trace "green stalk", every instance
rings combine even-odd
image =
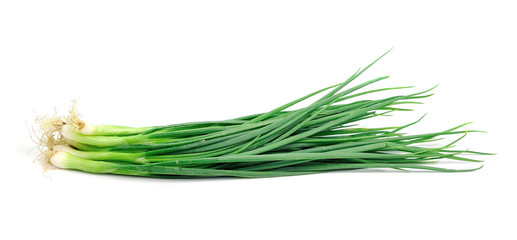
[[[277,171],[264,172],[250,171],[226,170],[191,168],[179,167],[144,165],[130,165],[113,163],[101,161],[96,161],[77,157],[65,152],[57,152],[51,159],[51,163],[55,166],[59,168],[77,170],[91,173],[114,174],[151,177],[168,176],[186,176],[209,177],[220,177],[224,176],[235,177],[256,178],[265,177],[274,177],[289,176],[311,174],[315,172],[299,171],[300,172],[292,171],[287,172]]]
[[[99,147],[107,147],[121,145],[125,145],[133,143],[142,142],[146,142],[148,141],[145,136],[140,135],[120,136],[99,136],[85,135],[79,132],[74,130],[71,126],[66,125],[62,127],[60,132],[63,137],[68,140],[79,143]]]
[[[88,123],[85,122],[85,126],[84,127],[80,129],[80,132],[85,135],[96,135],[100,136],[117,135],[115,136],[131,135],[138,134],[152,129],[155,127],[143,127],[137,128],[124,126],[114,125],[95,125]]]
[[[384,168],[417,169],[434,171],[443,172],[469,172],[477,170],[482,168],[483,166],[477,168],[467,169],[449,169],[429,166],[416,164],[386,163],[351,163],[353,164],[346,163],[342,164],[340,163],[330,164],[321,164],[313,166],[288,167],[276,169],[279,171],[320,171],[343,170],[361,169],[370,168]]]
[[[104,151],[85,151],[77,150],[65,145],[58,145],[53,148],[54,151],[66,152],[77,157],[93,160],[113,161],[122,162],[127,162],[137,164],[142,164],[147,162],[142,153],[127,153]]]

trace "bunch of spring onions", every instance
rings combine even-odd
[[[429,97],[431,89],[406,95],[394,95],[383,99],[361,100],[356,99],[376,92],[397,90],[405,87],[384,88],[366,91],[361,89],[389,77],[380,77],[351,87],[347,86],[387,53],[343,82],[317,91],[265,113],[221,121],[210,121],[137,128],[111,125],[93,125],[78,118],[74,107],[68,117],[39,118],[41,129],[39,137],[42,154],[40,158],[45,165],[56,168],[80,170],[86,172],[164,178],[201,177],[273,177],[312,174],[338,170],[381,168],[404,170],[412,169],[451,172],[471,171],[476,169],[448,169],[435,166],[443,159],[458,161],[481,162],[459,155],[464,153],[487,154],[473,151],[451,150],[452,146],[465,135],[465,131],[460,129],[464,124],[444,131],[414,135],[400,133],[405,128],[415,124],[419,121],[396,127],[364,128],[359,125],[362,120],[379,117],[394,111],[409,110],[398,106],[417,103],[419,99]],[[457,140],[439,147],[427,148],[425,144],[446,135],[460,135]],[[306,107],[295,110],[285,110],[317,94],[323,95]]]

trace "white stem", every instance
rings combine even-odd
[[[51,164],[56,167],[61,168],[66,168],[66,165],[67,153],[63,152],[58,152],[54,154],[50,159]]]
[[[92,124],[88,122],[84,121],[83,120],[84,124],[84,126],[78,131],[82,133],[82,134],[89,135],[94,135],[96,131],[95,130],[95,125]]]

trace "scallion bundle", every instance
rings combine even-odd
[[[465,124],[442,131],[424,134],[410,135],[400,132],[405,128],[414,125],[420,120],[400,126],[373,128],[360,127],[362,120],[380,117],[392,112],[410,110],[400,106],[419,103],[418,99],[429,98],[431,89],[415,93],[371,100],[357,100],[378,92],[392,91],[408,87],[383,88],[365,91],[361,89],[389,77],[380,77],[351,87],[347,86],[387,53],[354,74],[344,82],[322,89],[283,105],[269,112],[227,120],[198,122],[137,128],[112,125],[94,125],[79,119],[74,107],[68,117],[39,118],[39,141],[42,153],[40,157],[44,165],[87,172],[163,178],[198,177],[273,177],[312,174],[338,170],[347,170],[371,168],[386,168],[402,170],[415,169],[449,172],[461,172],[479,169],[448,169],[436,166],[443,158],[460,162],[482,162],[460,155],[465,153],[482,154],[487,153],[451,149],[456,142],[465,136],[465,131],[459,129]],[[426,147],[425,144],[447,135],[461,135],[457,140],[439,147]],[[286,110],[318,94],[324,94],[308,106],[294,110]]]

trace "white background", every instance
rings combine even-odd
[[[273,1],[1,1],[0,6],[0,57],[2,152],[0,175],[0,239],[344,239],[517,239],[517,216],[515,140],[516,27],[517,19],[512,1],[434,1],[425,4],[412,1]],[[56,170],[43,173],[41,166],[31,161],[35,155],[28,131],[36,114],[66,113],[72,99],[79,99],[79,112],[92,123],[143,126],[203,120],[218,120],[266,111],[315,90],[341,81],[393,46],[393,51],[357,81],[390,74],[391,78],[378,86],[414,85],[418,91],[439,84],[434,96],[411,112],[380,119],[377,126],[406,123],[428,113],[420,124],[407,130],[412,133],[445,129],[469,121],[475,121],[468,128],[485,130],[489,134],[470,134],[458,147],[499,153],[485,158],[484,169],[470,173],[406,173],[388,170],[338,172],[308,176],[260,179],[163,180],[87,174],[73,171]]]

